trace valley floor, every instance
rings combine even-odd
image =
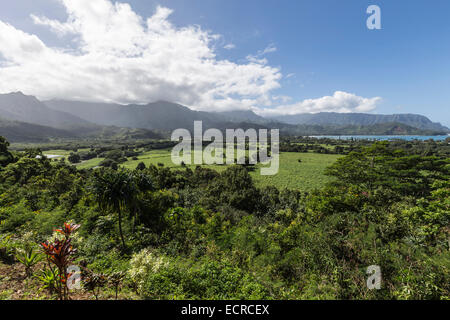
[[[250,173],[257,186],[261,187],[270,185],[279,188],[297,189],[303,191],[310,191],[322,187],[332,179],[324,175],[324,169],[334,163],[342,155],[329,154],[286,152],[281,152],[280,156],[279,173],[272,176],[262,176],[259,169],[264,165],[258,164],[255,170]],[[170,150],[152,150],[137,157],[138,160],[130,160],[120,165],[128,169],[135,169],[140,162],[143,162],[146,166],[162,164],[166,167],[171,168],[181,168],[172,163]],[[90,160],[84,161],[76,165],[78,169],[86,169],[93,168],[99,165],[104,158],[95,158]],[[59,155],[67,157],[70,152],[63,150],[51,150],[43,152],[46,155]],[[224,165],[203,165],[206,167],[221,172],[228,167]],[[196,165],[188,165],[191,169],[195,169]]]

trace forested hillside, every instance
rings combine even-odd
[[[424,116],[415,114],[402,114],[386,115],[374,114],[352,113],[321,112],[313,114],[309,113],[280,116],[272,118],[279,121],[291,124],[314,125],[320,125],[324,126],[329,125],[367,126],[385,123],[400,123],[414,128],[426,130],[441,131],[449,132],[449,128],[444,126],[439,123],[434,123]]]

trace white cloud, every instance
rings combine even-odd
[[[60,21],[48,19],[47,17],[39,17],[31,13],[31,17],[34,23],[35,24],[49,27],[51,30],[60,36],[63,36],[69,34],[75,34],[76,30],[72,24],[65,23],[61,23]]]
[[[292,99],[292,97],[282,95],[280,96],[274,96],[271,98],[275,101],[281,101],[281,103],[286,103],[291,101]]]
[[[301,112],[336,111],[340,112],[357,111],[367,111],[373,109],[379,98],[368,99],[337,91],[334,96],[308,100],[294,104],[267,109],[273,105],[289,103],[289,97],[272,96],[273,91],[279,88],[282,75],[279,69],[268,65],[267,54],[277,51],[275,45],[271,44],[256,54],[247,56],[248,62],[238,63],[217,58],[215,49],[221,37],[197,26],[176,27],[169,20],[172,10],[159,6],[151,17],[145,18],[135,13],[129,4],[104,0],[57,0],[66,7],[67,21],[52,20],[44,16],[30,15],[35,24],[47,27],[60,37],[69,36],[74,45],[73,50],[50,47],[35,35],[24,32],[0,20],[0,93],[20,91],[44,99],[59,98],[63,99],[125,103],[146,103],[158,100],[166,100],[180,103],[198,110],[217,111],[236,109],[252,109],[264,114],[289,114]],[[230,49],[235,45],[229,44],[224,47]]]
[[[236,48],[237,47],[233,44],[231,43],[226,45],[222,48],[229,50]]]
[[[263,50],[264,51],[259,52],[260,55],[264,55],[270,53],[276,52],[277,50],[277,49],[274,44],[270,44],[270,45]]]
[[[172,9],[158,7],[155,13],[147,19],[140,16],[127,4],[101,0],[59,0],[65,6],[68,16],[67,21],[57,21],[43,17],[31,16],[36,24],[47,26],[59,36],[70,35],[75,39],[74,51],[49,47],[36,36],[26,33],[0,21],[0,60],[4,60],[0,65],[0,88],[2,92],[20,91],[37,96],[42,99],[58,98],[126,103],[144,103],[162,99],[177,102],[203,110],[247,109],[270,102],[270,92],[280,87],[281,74],[279,69],[256,62],[240,64],[227,60],[219,60],[214,52],[215,42],[220,37],[195,26],[175,27],[169,20]]]
[[[264,65],[268,63],[268,61],[264,56],[269,53],[272,53],[277,51],[277,48],[273,45],[275,44],[271,44],[264,49],[265,50],[260,50],[254,55],[248,55],[246,58],[248,61],[252,63]]]
[[[381,101],[381,97],[367,98],[361,97],[354,94],[340,91],[336,91],[333,96],[326,96],[316,99],[308,99],[294,104],[286,105],[282,105],[272,109],[267,108],[259,110],[258,113],[265,116],[288,115],[292,115],[302,113],[335,112],[343,113],[356,112],[368,112],[374,110],[377,104]]]

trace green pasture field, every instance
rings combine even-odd
[[[60,150],[56,149],[58,150],[53,150],[43,151],[42,153],[45,155],[58,155],[62,157],[66,157],[67,158],[70,154],[74,152],[73,150]],[[78,149],[78,152],[89,151],[90,149],[86,148],[88,149]]]
[[[271,176],[261,176],[259,170],[251,173],[252,176],[255,182],[258,186],[263,186],[272,185],[280,189],[286,188],[291,189],[298,189],[302,191],[311,191],[317,188],[321,188],[333,178],[324,175],[325,168],[332,165],[341,155],[309,153],[304,153],[282,152],[280,155],[280,162],[278,174]],[[300,158],[301,162],[298,161]]]
[[[272,185],[280,189],[286,188],[293,189],[298,189],[302,191],[309,191],[324,186],[331,178],[324,175],[324,169],[339,159],[340,155],[327,154],[283,152],[280,155],[279,173],[272,176],[264,176],[260,175],[260,168],[265,165],[261,164],[256,165],[255,170],[250,173],[256,185],[260,187]],[[138,160],[129,160],[119,166],[129,169],[135,169],[138,164],[142,161],[147,167],[151,164],[155,165],[162,164],[166,167],[173,168],[179,168],[181,167],[172,163],[170,150],[153,150],[138,156]],[[86,169],[93,168],[99,165],[103,158],[97,158],[86,161],[83,161],[75,166],[80,169]],[[44,154],[51,155],[59,155],[67,157],[71,151],[57,150],[44,151]],[[205,167],[213,169],[219,172],[226,169],[227,165],[204,165]],[[186,165],[195,170],[196,164]]]

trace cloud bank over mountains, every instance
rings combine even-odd
[[[340,91],[336,91],[333,96],[326,96],[315,99],[309,99],[288,105],[283,105],[272,108],[264,108],[258,111],[259,114],[264,116],[281,115],[292,115],[300,113],[336,112],[341,113],[357,112],[362,113],[371,111],[376,108],[376,104],[381,101],[381,97],[365,98],[349,93]]]
[[[38,36],[24,32],[0,20],[0,89],[2,93],[19,91],[45,99],[59,98],[64,99],[124,103],[145,103],[158,100],[165,100],[180,103],[198,110],[221,111],[240,109],[251,109],[263,115],[272,115],[327,111],[342,112],[366,112],[374,109],[381,98],[366,98],[337,90],[334,95],[280,106],[273,92],[281,87],[281,69],[270,66],[264,56],[277,50],[273,44],[254,55],[249,54],[246,61],[239,63],[217,58],[216,45],[221,36],[193,25],[177,27],[170,22],[171,9],[159,6],[151,17],[144,18],[134,11],[129,4],[104,0],[57,0],[66,8],[67,21],[52,20],[44,16],[30,15],[35,24],[47,27],[59,37],[72,37],[73,49],[49,47]],[[226,49],[232,49],[235,45],[229,44]]]

